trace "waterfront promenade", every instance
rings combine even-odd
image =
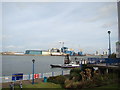
[[[34,75],[37,74],[39,76],[36,77],[34,76],[35,79],[41,79],[45,77],[48,77],[46,78],[53,76],[64,75],[68,75],[70,72],[70,70],[67,70],[63,71],[58,71],[54,72],[42,73],[37,73],[39,74],[35,73]],[[2,81],[3,82],[0,82],[1,83],[7,83],[12,82],[16,82],[16,80],[12,80],[12,76],[4,76],[0,77]],[[23,79],[21,80],[32,80],[33,77],[33,74],[25,74],[27,75],[23,75]]]

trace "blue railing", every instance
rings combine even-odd
[[[106,61],[106,65],[115,65],[113,64],[117,65],[115,64],[120,64],[120,58],[113,59],[111,58],[107,58],[105,59]]]
[[[120,64],[120,58],[113,58],[115,59],[109,58],[88,58],[88,64],[101,64],[112,65],[116,65]]]

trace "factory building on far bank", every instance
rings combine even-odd
[[[64,55],[64,54],[60,52],[60,50],[56,48],[52,48],[51,50],[27,50],[25,51],[25,55],[41,55],[45,56],[56,55],[57,56]]]
[[[25,53],[25,55],[50,55],[50,52],[46,50],[26,50]]]

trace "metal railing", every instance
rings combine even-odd
[[[38,72],[39,76],[38,78],[42,78],[47,77],[47,78],[52,76],[65,75],[70,74],[70,70],[64,70],[66,71],[61,71],[53,72],[43,73],[39,73]],[[12,82],[12,76],[3,76],[1,77],[0,78],[0,83]],[[27,75],[23,75],[23,80],[32,80],[32,78],[33,74],[25,74]]]
[[[115,59],[111,58],[88,58],[88,64],[106,64],[106,66],[109,65],[119,65],[120,63],[120,58],[113,58]]]

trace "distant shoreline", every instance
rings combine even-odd
[[[0,55],[9,56],[52,56],[50,55],[30,55],[22,54],[24,55],[18,54],[0,54]]]
[[[30,54],[32,55],[28,54],[0,54],[1,57],[2,55],[5,56],[67,56],[65,55],[34,55]],[[84,56],[94,56],[92,57],[97,56],[98,56],[102,57],[101,55],[81,55]],[[103,55],[103,56],[104,57],[108,56],[107,55]],[[72,55],[75,56],[80,56],[78,55]]]

